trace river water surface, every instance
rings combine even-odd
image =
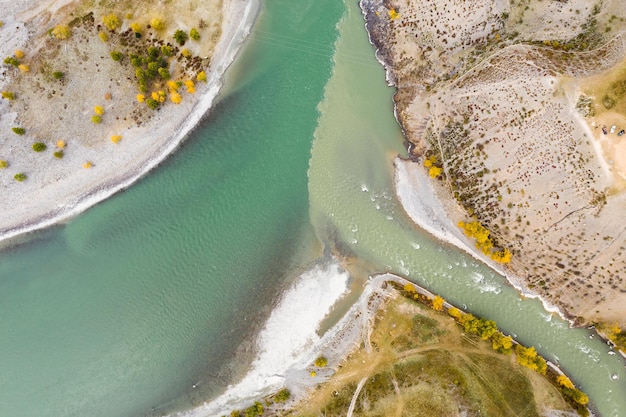
[[[243,374],[255,355],[253,341],[283,289],[319,268],[325,247],[354,256],[367,273],[387,271],[399,273],[479,315],[496,320],[501,327],[561,365],[589,395],[601,415],[618,417],[626,407],[626,376],[622,360],[584,330],[568,328],[567,323],[545,311],[537,300],[522,299],[498,274],[419,230],[411,223],[395,199],[391,174],[393,157],[403,154],[401,133],[393,117],[392,90],[385,85],[384,71],[374,58],[357,5],[352,1],[323,0],[309,1],[267,0],[246,48],[230,70],[227,85],[215,109],[171,158],[139,183],[63,225],[31,235],[27,242],[0,252],[0,416],[49,416],[134,417],[189,408],[219,394]],[[333,275],[345,282],[345,273],[332,269]],[[311,288],[319,297],[325,288]]]

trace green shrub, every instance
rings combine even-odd
[[[47,148],[46,144],[41,142],[37,142],[32,145],[32,149],[36,152],[42,152],[46,150]]]
[[[14,175],[14,180],[21,182],[27,179],[27,178],[26,174],[22,173],[18,173]]]
[[[91,122],[94,124],[100,124],[101,122],[101,117],[98,115],[93,115],[91,118]]]
[[[64,78],[64,73],[60,71],[56,71],[54,72],[53,73],[53,77],[58,80]]]
[[[64,155],[64,151],[62,150],[58,150],[53,153],[54,157],[58,159],[62,159]]]
[[[158,72],[160,76],[163,80],[168,80],[170,77],[170,73],[168,69],[166,68],[158,68]]]
[[[173,35],[173,37],[179,45],[183,46],[185,43],[189,38],[189,35],[184,31],[179,29],[178,28]]]
[[[20,135],[24,135],[25,133],[25,129],[21,127],[13,127],[12,130],[15,134]]]
[[[16,57],[9,56],[4,59],[4,63],[8,65],[13,65],[11,66],[17,67],[20,65],[20,61],[15,58]]]
[[[116,51],[112,51],[110,54],[111,57],[114,61],[119,62],[123,59],[124,56],[122,52]]]
[[[189,36],[192,40],[197,41],[200,39],[200,33],[194,28],[193,27],[190,31]]]
[[[169,57],[173,55],[173,51],[170,45],[164,45],[162,46],[161,47],[161,52],[164,56]]]
[[[9,165],[7,161],[5,160],[0,160],[0,169],[3,169],[8,167]]]
[[[6,91],[1,92],[2,98],[9,100],[14,100],[15,98],[15,94],[12,92]]]

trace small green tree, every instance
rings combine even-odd
[[[168,80],[170,77],[170,73],[168,69],[166,68],[158,68],[158,72],[160,76],[163,80]]]
[[[161,52],[164,56],[169,57],[173,55],[173,50],[171,46],[167,45],[162,45],[161,48]]]
[[[193,28],[190,31],[189,36],[192,40],[197,41],[200,39],[200,34],[197,29]]]
[[[263,406],[260,402],[256,401],[255,404],[249,407],[245,410],[244,416],[247,417],[253,417],[260,416],[263,414],[264,410]]]
[[[62,150],[58,150],[53,153],[54,157],[58,159],[62,159],[64,155],[64,151]]]
[[[148,98],[147,100],[146,98],[146,103],[150,109],[155,110],[159,107],[159,103],[158,101],[153,99],[154,98]]]
[[[46,150],[47,148],[46,144],[41,142],[36,142],[32,145],[32,149],[36,152],[42,152]]]
[[[11,56],[4,58],[4,63],[8,65],[13,65],[11,66],[17,67],[20,65],[20,61],[15,58],[16,57]]]
[[[123,59],[124,55],[122,52],[116,51],[111,51],[110,55],[113,60],[117,62],[119,62]]]
[[[14,175],[14,180],[20,182],[21,182],[27,179],[27,178],[26,174],[22,173],[18,173]]]
[[[101,117],[98,115],[93,115],[91,118],[91,122],[94,124],[100,124],[101,122]]]
[[[285,388],[283,389],[274,395],[273,399],[274,401],[280,403],[287,401],[290,398],[291,394],[289,390]]]
[[[20,135],[24,135],[25,133],[25,129],[21,127],[13,127],[12,130],[15,134]]]
[[[173,37],[176,42],[180,45],[183,46],[189,38],[189,35],[184,31],[180,29],[179,29],[174,32]]]
[[[3,169],[8,167],[9,165],[7,161],[5,160],[0,160],[0,169]]]
[[[327,366],[328,362],[327,358],[323,356],[319,356],[314,362],[314,365],[318,367],[323,367]]]
[[[55,71],[54,73],[53,71],[53,77],[58,80],[60,80],[64,78],[65,74],[63,72],[59,71]]]

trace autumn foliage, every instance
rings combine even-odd
[[[483,226],[479,221],[473,221],[468,223],[461,221],[457,224],[464,231],[465,235],[471,238],[474,238],[476,242],[476,247],[484,254],[491,257],[495,261],[501,263],[509,263],[512,255],[510,251],[506,248],[500,249],[495,249],[493,241],[490,236],[490,231]]]

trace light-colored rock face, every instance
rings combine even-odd
[[[397,95],[398,115],[410,142],[414,143],[413,156],[419,162],[430,156],[445,171],[441,183],[465,210],[468,219],[474,217],[490,230],[496,244],[514,252],[508,269],[523,285],[563,307],[568,313],[588,321],[624,322],[626,299],[626,226],[622,218],[626,204],[625,179],[626,159],[626,136],[617,136],[626,126],[626,105],[619,100],[605,108],[607,94],[613,94],[624,74],[620,71],[626,52],[626,39],[620,34],[626,27],[617,2],[559,1],[507,1],[435,2],[400,0],[386,4],[400,15],[388,19],[390,41],[384,53],[391,66],[399,91]],[[380,4],[379,17],[387,11]],[[608,134],[602,134],[602,126],[607,126]]]

